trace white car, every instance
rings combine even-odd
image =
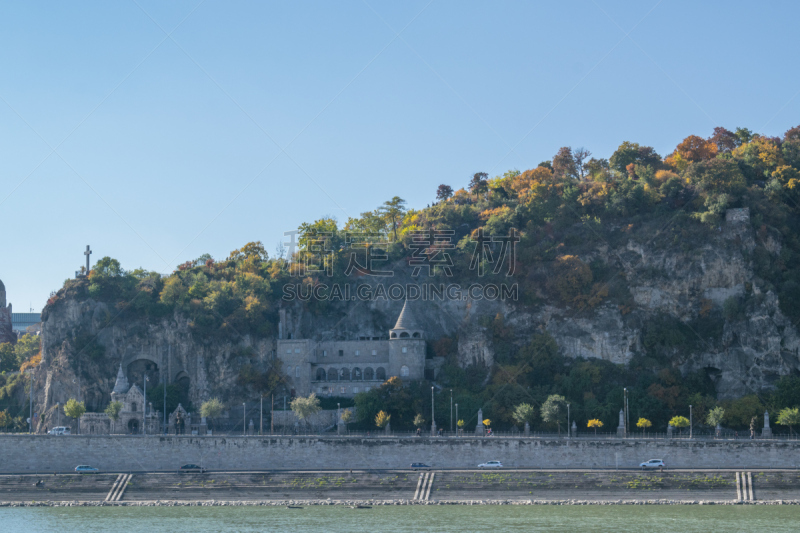
[[[48,431],[49,436],[50,435],[70,435],[70,428],[61,426],[57,427],[55,427]]]
[[[643,470],[649,468],[666,468],[666,466],[663,461],[664,460],[658,459],[652,459],[648,461],[641,463],[640,466]]]
[[[499,461],[488,461],[490,462],[483,463],[478,465],[478,468],[502,468],[503,464]]]

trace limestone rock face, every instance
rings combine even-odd
[[[226,399],[236,394],[238,370],[246,363],[258,365],[267,361],[273,349],[273,338],[253,339],[248,337],[212,342],[194,339],[187,318],[177,315],[152,322],[141,319],[126,319],[102,302],[67,297],[48,310],[43,317],[42,334],[42,363],[36,368],[36,406],[43,406],[43,425],[53,426],[54,406],[71,398],[78,398],[85,402],[88,411],[102,411],[110,401],[120,363],[130,382],[142,388],[145,373],[150,379],[148,387],[158,385],[161,374],[171,382],[189,384],[189,399],[196,406],[214,395]],[[153,405],[154,409],[160,410],[160,405]]]
[[[430,347],[444,335],[456,340],[453,355],[461,365],[493,365],[497,352],[488,323],[500,317],[509,330],[517,347],[527,344],[535,334],[548,332],[566,356],[601,359],[621,364],[644,352],[644,338],[648,324],[658,317],[670,316],[688,326],[700,317],[716,319],[724,325],[714,339],[698,332],[692,348],[673,350],[672,364],[684,372],[705,371],[714,380],[720,398],[732,398],[771,387],[780,376],[800,369],[800,342],[796,325],[781,313],[778,300],[771,287],[753,273],[752,253],[757,246],[774,255],[781,251],[780,239],[770,234],[757,236],[747,223],[727,224],[703,243],[653,244],[652,240],[630,240],[614,246],[602,242],[580,258],[585,262],[600,261],[613,266],[628,292],[628,297],[607,297],[592,309],[562,307],[547,299],[544,286],[537,296],[540,304],[526,305],[516,301],[474,300],[463,294],[456,298],[412,301],[414,317]],[[156,320],[127,317],[105,303],[64,295],[43,314],[43,360],[37,371],[37,405],[46,406],[45,413],[72,396],[86,401],[89,410],[102,410],[109,400],[120,363],[131,382],[140,386],[146,372],[156,384],[159,372],[189,385],[191,403],[197,405],[214,395],[223,400],[238,399],[237,375],[244,363],[265,369],[276,347],[276,339],[239,336],[209,340],[194,336],[187,318],[177,314]],[[369,301],[330,304],[325,313],[313,313],[301,302],[281,302],[279,335],[286,339],[351,340],[376,337],[387,338],[405,302],[379,298]],[[382,285],[434,282],[426,278],[413,278],[399,267],[394,278],[362,278],[358,284]],[[731,297],[744,302],[740,313],[723,318],[723,307]]]

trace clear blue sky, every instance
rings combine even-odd
[[[93,261],[107,254],[120,260],[125,268],[141,267],[168,273],[178,264],[207,252],[220,259],[249,240],[262,240],[271,253],[284,232],[327,214],[342,222],[398,194],[416,209],[430,203],[440,182],[463,187],[474,172],[500,173],[511,168],[523,170],[551,157],[560,146],[582,146],[605,158],[625,139],[653,146],[664,156],[688,134],[710,135],[714,126],[745,127],[774,136],[800,123],[800,76],[796,30],[800,4],[792,1],[737,2],[653,1],[498,2],[412,1],[295,2],[139,1],[3,3],[0,8],[0,273],[16,311],[40,310],[49,295],[81,266],[86,243],[94,249]]]

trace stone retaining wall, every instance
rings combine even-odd
[[[662,458],[669,468],[729,468],[733,469],[800,468],[800,441],[674,441],[641,439],[592,441],[525,438],[414,438],[292,437],[220,437],[174,436],[165,437],[0,435],[0,472],[17,473],[44,471],[68,471],[80,464],[89,464],[105,471],[174,470],[184,463],[195,463],[209,469],[252,470],[376,469],[407,468],[413,462],[424,462],[436,468],[473,468],[484,461],[499,460],[508,468],[632,468],[651,458]]]

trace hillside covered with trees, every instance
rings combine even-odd
[[[462,184],[432,185],[432,203],[424,208],[409,208],[400,196],[344,222],[327,217],[301,225],[297,252],[290,258],[283,249],[271,255],[260,242],[249,243],[224,258],[201,257],[183,264],[169,277],[142,270],[126,270],[111,257],[99,260],[86,279],[71,280],[48,302],[44,318],[69,298],[89,298],[110,304],[109,322],[133,319],[156,320],[177,313],[187,318],[193,335],[206,340],[275,336],[285,284],[352,283],[372,272],[348,268],[354,247],[369,248],[384,269],[405,269],[420,250],[419,235],[428,235],[424,250],[428,257],[446,250],[452,262],[435,266],[432,279],[462,284],[492,281],[518,284],[520,300],[512,305],[527,309],[558,308],[574,319],[591,320],[597,309],[613,309],[624,320],[635,315],[641,338],[627,364],[567,356],[556,338],[542,328],[520,329],[499,313],[479,317],[478,325],[490,341],[494,355],[491,365],[466,365],[458,360],[459,332],[428,340],[431,356],[445,360],[436,382],[443,400],[436,404],[442,420],[448,420],[450,389],[471,427],[479,406],[499,429],[520,424],[514,413],[523,403],[540,409],[550,395],[561,394],[571,405],[572,417],[585,428],[589,420],[601,420],[608,429],[615,427],[624,387],[628,387],[632,414],[646,418],[662,431],[672,417],[686,414],[691,403],[700,422],[717,405],[725,408],[724,426],[746,428],[752,416],[800,405],[800,378],[786,372],[761,390],[742,390],[741,398],[718,399],[713,376],[701,370],[686,371],[686,355],[711,346],[723,349],[729,331],[773,295],[792,332],[800,319],[800,125],[780,137],[767,137],[747,130],[716,128],[709,138],[691,135],[663,157],[650,147],[626,141],[607,159],[593,156],[587,149],[563,147],[550,160],[524,171],[514,170],[492,177],[480,171]],[[629,289],[631,272],[666,284],[675,273],[664,267],[631,267],[626,257],[597,250],[637,249],[690,256],[722,233],[728,209],[748,208],[747,230],[752,246],[733,239],[753,275],[741,292],[726,298],[722,304],[700,297],[690,312],[636,312],[641,306]],[[401,386],[395,381],[355,398],[360,425],[372,428],[378,411],[389,412],[393,429],[411,428],[418,413],[430,413],[430,383]],[[486,264],[483,277],[474,263],[476,246],[491,236],[519,235],[511,276]],[[257,397],[280,389],[279,369],[246,364],[239,369],[239,398]],[[341,303],[312,299],[302,304],[309,313],[323,316]],[[77,352],[102,354],[88,336],[76,344]],[[529,420],[535,428],[557,427],[536,414]],[[429,237],[436,232],[450,232],[446,242]],[[355,235],[378,235],[365,245]]]

